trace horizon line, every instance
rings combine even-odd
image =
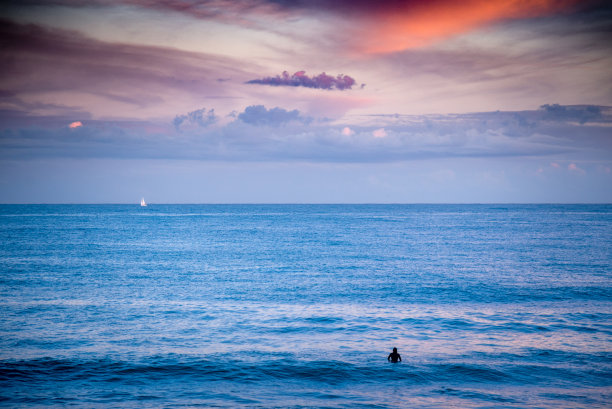
[[[612,205],[612,202],[205,202],[179,202],[175,203],[153,202],[148,202],[146,207],[160,205],[164,206],[169,205]],[[0,206],[9,205],[132,205],[141,207],[139,202],[20,202],[0,202]]]

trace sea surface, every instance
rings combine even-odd
[[[15,408],[83,407],[88,408],[308,408],[612,408],[612,205],[151,205],[142,208],[137,205],[1,205],[0,215],[0,406]],[[386,362],[393,346],[401,353],[402,363]]]

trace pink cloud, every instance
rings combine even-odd
[[[606,174],[610,174],[612,173],[612,169],[608,166],[603,165],[599,165],[597,168],[598,172],[600,172]]]
[[[584,170],[579,167],[574,163],[570,163],[568,166],[568,170],[574,172],[580,173],[582,174],[586,173]]]
[[[348,127],[344,127],[341,132],[343,134],[341,135],[349,136],[353,135],[355,133],[352,129]]]
[[[387,136],[387,134],[384,128],[379,128],[381,129],[374,130],[372,133],[372,135],[376,138],[383,138]]]
[[[74,129],[80,127],[84,126],[83,125],[81,121],[75,121],[69,124],[69,128]]]
[[[187,14],[199,19],[215,19],[245,26],[271,24],[269,18],[278,19],[298,18],[309,15],[319,18],[325,14],[331,14],[352,24],[342,29],[346,32],[345,41],[351,43],[362,52],[394,52],[421,46],[500,21],[545,16],[571,9],[579,0],[465,0],[461,2],[450,0],[397,0],[375,1],[352,0],[316,1],[241,0],[216,0],[212,1],[182,0],[115,0],[116,2],[165,11],[171,11]],[[87,2],[79,0],[71,0],[72,4],[107,3],[103,0],[91,0]]]
[[[559,169],[557,168],[560,168],[560,165],[559,164],[555,162],[551,162],[550,165],[551,167]]]
[[[504,0],[493,1],[485,0],[467,0],[460,2],[448,0],[427,1],[406,0],[408,1],[374,2],[356,2],[366,7],[353,6],[355,2],[340,1],[348,9],[355,9],[356,16],[362,21],[348,28],[346,39],[354,44],[358,51],[368,53],[390,53],[423,46],[470,31],[500,21],[544,16],[570,9],[578,0],[526,0],[522,1]]]

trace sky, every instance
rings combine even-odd
[[[612,203],[612,7],[606,1],[548,0],[433,0],[429,1],[305,0],[7,0],[0,7],[0,203],[139,203],[141,197],[152,203]]]

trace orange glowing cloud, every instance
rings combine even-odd
[[[69,124],[69,128],[73,129],[75,128],[82,127],[83,125],[81,121],[76,121]]]
[[[364,22],[362,26],[365,30],[358,47],[360,52],[371,53],[388,53],[422,46],[502,20],[536,17],[561,11],[576,3],[576,0],[467,0],[462,2],[450,1],[443,1],[423,2],[419,6],[412,2],[404,9],[383,10],[370,16],[364,16]]]

